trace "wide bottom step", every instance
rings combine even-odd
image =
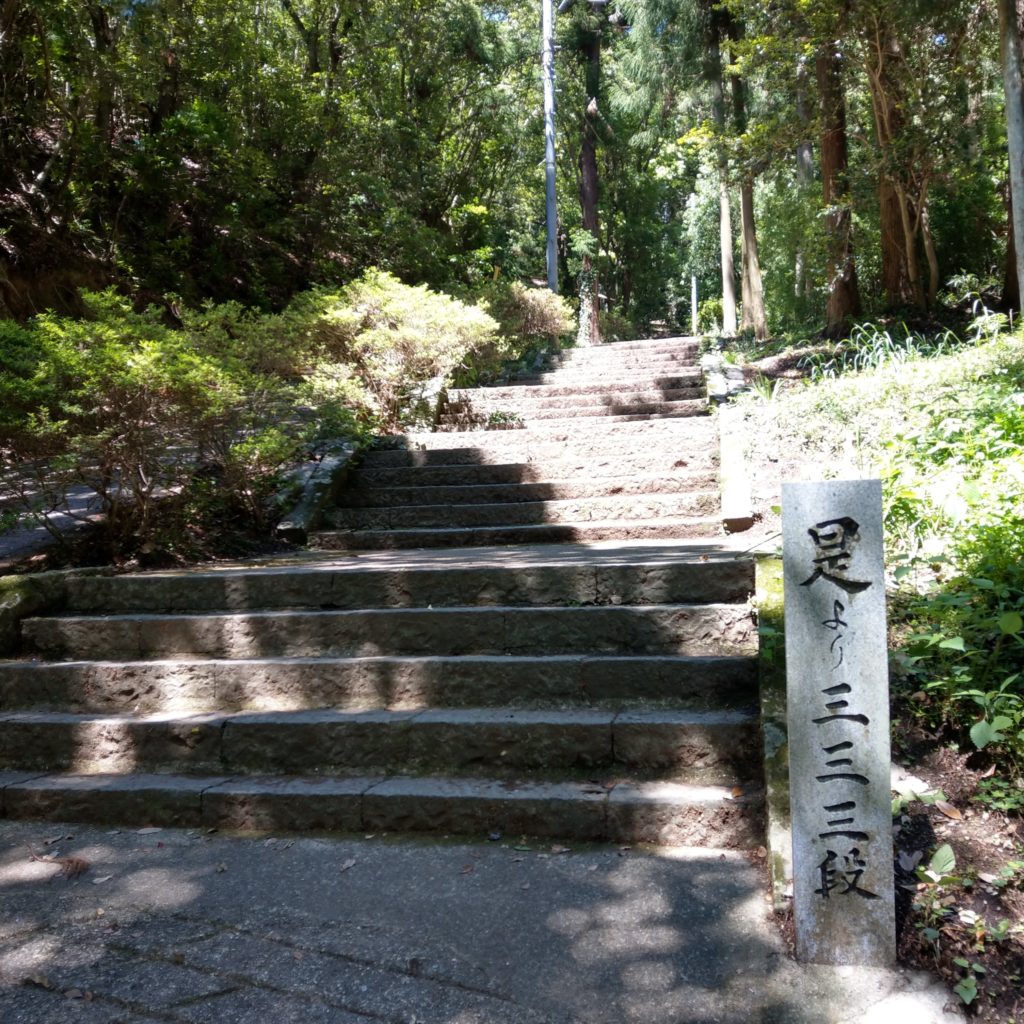
[[[322,531],[310,535],[309,546],[312,550],[376,550],[410,548],[453,547],[547,543],[586,542],[617,540],[672,540],[719,536],[722,532],[720,520],[708,517],[686,519],[597,522],[568,524],[553,523],[464,528],[431,528],[383,530],[354,530]]]
[[[255,830],[327,830],[343,832],[430,832],[440,834],[533,836],[581,841],[609,841],[751,849],[761,844],[762,794],[720,787],[700,787],[668,782],[622,783],[609,788],[598,783],[545,783],[423,777],[358,778],[177,776],[173,775],[37,775],[0,772],[0,808],[5,817],[98,823],[126,826],[173,826]]]

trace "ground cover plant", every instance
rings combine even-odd
[[[748,365],[751,379],[765,382],[742,399],[758,501],[767,519],[776,515],[780,480],[832,476],[880,475],[883,481],[888,570],[894,755],[921,782],[910,785],[894,805],[898,887],[902,906],[901,957],[940,971],[979,1020],[1018,1021],[1024,1009],[1020,985],[1024,970],[1024,422],[1024,340],[996,328],[980,332],[922,334],[899,327],[861,328],[841,343],[788,359],[783,351]]]

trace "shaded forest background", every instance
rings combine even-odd
[[[114,283],[141,302],[231,300],[274,312],[311,284],[344,284],[371,266],[466,297],[493,281],[544,278],[543,138],[538,3],[404,0],[123,0],[3,0],[0,11],[0,314],[22,318],[47,308],[79,311],[78,289]],[[578,0],[557,16],[561,290],[571,295],[590,265],[614,335],[666,318],[689,324],[689,276],[699,278],[703,326],[730,328],[728,259],[734,259],[739,327],[763,336],[804,324],[835,329],[848,317],[910,307],[929,314],[970,294],[1016,303],[1015,288],[1003,289],[1009,244],[1006,127],[996,6],[983,0],[781,0],[775,3],[696,0]]]

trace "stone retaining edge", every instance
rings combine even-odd
[[[20,644],[21,634],[20,625],[22,620],[29,617],[61,611],[67,600],[67,583],[68,579],[107,574],[113,570],[101,567],[58,570],[32,574],[0,575],[0,658],[15,654]]]
[[[791,906],[793,880],[789,780],[783,577],[782,559],[773,555],[756,558],[756,583],[755,600],[759,646],[758,653],[762,735],[763,739],[766,819],[766,838],[773,907],[779,913]]]
[[[349,472],[360,452],[357,446],[342,442],[334,451],[327,454],[319,461],[308,463],[299,470],[297,475],[301,483],[301,494],[293,508],[278,524],[275,531],[278,538],[297,544],[306,544],[309,533],[321,525],[325,508],[337,499],[338,493],[345,483]]]
[[[730,534],[747,531],[755,524],[750,481],[744,451],[744,437],[740,415],[734,407],[723,405],[717,409],[719,429],[719,477],[721,501],[721,519],[725,532]]]

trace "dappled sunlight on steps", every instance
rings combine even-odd
[[[548,384],[516,384],[450,395],[452,418],[499,413],[521,393],[516,428],[418,434],[368,453],[331,516],[336,527],[312,538],[320,553],[206,570],[80,577],[69,581],[66,606],[22,623],[23,657],[0,665],[0,810],[10,816],[219,827],[525,834],[568,839],[750,847],[760,845],[762,806],[756,688],[756,638],[749,607],[754,568],[738,543],[721,535],[717,481],[717,426],[700,394],[692,340],[672,339],[564,353]]]

